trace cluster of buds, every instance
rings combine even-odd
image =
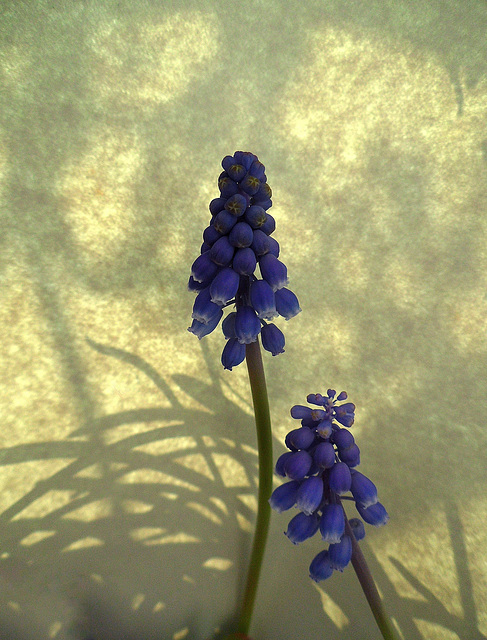
[[[272,204],[272,192],[267,182],[264,166],[253,153],[237,151],[233,156],[226,156],[222,162],[223,171],[218,180],[220,196],[210,202],[211,221],[204,231],[200,255],[193,263],[188,288],[197,293],[192,312],[193,323],[188,330],[200,339],[213,331],[219,324],[225,308],[235,304],[235,311],[230,312],[222,321],[222,330],[227,341],[222,354],[222,364],[226,370],[238,365],[245,359],[245,345],[256,341],[260,333],[264,349],[276,356],[284,351],[285,339],[281,330],[269,321],[280,315],[287,320],[301,311],[297,298],[286,286],[288,282],[286,266],[279,260],[279,243],[271,236],[275,229],[275,220],[268,212]],[[260,279],[254,274],[259,265]]]
[[[366,535],[362,519],[354,518],[349,520],[350,528],[347,533],[346,517],[341,500],[350,499],[354,501],[359,514],[366,523],[377,526],[385,525],[389,517],[383,505],[378,501],[377,490],[373,482],[355,468],[360,464],[360,451],[349,429],[354,423],[355,404],[348,402],[337,404],[347,399],[347,394],[343,391],[337,395],[334,389],[328,389],[327,395],[309,394],[306,401],[320,408],[297,405],[292,407],[290,416],[301,421],[302,426],[289,432],[285,441],[289,451],[281,455],[276,464],[276,474],[290,480],[275,489],[270,499],[271,507],[280,513],[295,506],[300,511],[290,521],[285,534],[294,544],[298,544],[320,532],[323,541],[329,544],[328,548],[321,551],[312,561],[310,567],[310,577],[317,582],[329,578],[335,569],[341,571],[350,563],[352,555],[352,543],[350,531],[358,541]]]

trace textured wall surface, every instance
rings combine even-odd
[[[238,149],[253,151],[266,166],[282,255],[304,312],[285,325],[286,354],[265,358],[277,456],[291,424],[288,407],[330,387],[347,390],[357,409],[354,431],[362,451],[361,470],[374,480],[392,519],[386,528],[369,530],[363,547],[389,610],[406,640],[477,640],[487,635],[486,357],[487,353],[487,4],[480,0],[339,0],[219,2],[1,0],[0,5],[0,638],[76,638],[83,625],[95,640],[208,639],[231,620],[240,591],[255,516],[257,459],[251,402],[245,367],[223,372],[219,360],[223,340],[220,330],[200,342],[187,332],[193,297],[186,289],[190,265],[198,253],[222,158]],[[256,640],[371,639],[379,634],[351,567],[316,588],[307,576],[309,561],[321,548],[317,537],[295,548],[282,536],[288,517],[274,515],[252,634]]]

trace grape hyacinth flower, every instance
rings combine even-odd
[[[264,166],[253,153],[237,151],[233,156],[226,156],[222,162],[223,171],[218,180],[220,196],[211,201],[209,207],[211,217],[208,227],[204,230],[200,256],[193,262],[188,288],[197,294],[192,313],[193,322],[188,330],[200,339],[214,330],[223,316],[223,309],[235,304],[236,311],[228,314],[223,321],[222,327],[226,342],[221,359],[224,368],[230,370],[245,360],[245,345],[255,342],[261,333],[262,346],[274,356],[284,352],[285,341],[284,334],[276,325],[268,322],[279,315],[288,320],[301,311],[297,297],[286,287],[288,283],[287,268],[279,259],[279,243],[271,236],[275,229],[275,220],[268,212],[272,204],[272,192],[267,182]],[[261,278],[254,274],[258,264]]]
[[[367,523],[377,526],[385,525],[389,517],[384,507],[378,500],[377,489],[373,482],[355,468],[360,464],[360,452],[349,429],[354,423],[355,405],[347,401],[347,392],[336,393],[334,389],[328,389],[326,395],[308,394],[307,401],[318,408],[299,405],[292,406],[291,413],[293,418],[301,421],[302,426],[289,432],[285,441],[289,451],[281,455],[276,464],[275,470],[278,475],[289,478],[289,482],[282,484],[273,492],[269,502],[272,508],[279,512],[288,510],[295,506],[300,512],[291,519],[285,534],[294,544],[298,544],[320,532],[322,540],[329,545],[312,560],[310,567],[310,577],[317,582],[327,579],[336,571],[343,571],[352,558],[354,543],[365,536],[364,524],[360,518],[347,519],[340,499],[354,500],[359,516]]]

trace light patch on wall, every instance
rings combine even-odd
[[[220,571],[226,571],[233,566],[233,562],[227,558],[217,557],[213,557],[207,559],[202,565],[204,568],[213,569]]]
[[[138,610],[144,601],[145,599],[145,595],[141,593],[139,593],[134,596],[132,600],[131,607],[134,611]]]
[[[111,498],[103,498],[105,499],[98,500],[85,505],[62,516],[63,519],[74,520],[82,522],[91,522],[112,516],[113,514],[113,506]]]
[[[101,479],[103,476],[103,471],[102,466],[99,462],[89,466],[77,473],[76,473],[74,477],[84,478],[97,479]]]
[[[205,458],[202,454],[192,454],[173,460],[179,464],[211,480],[215,479]]]
[[[55,621],[49,626],[48,635],[49,633],[49,638],[53,639],[56,638],[63,625],[60,621]]]
[[[42,496],[37,499],[11,519],[13,521],[21,519],[42,518],[72,502],[77,492],[73,490],[53,490],[48,491]]]
[[[196,440],[191,436],[180,436],[178,437],[170,437],[138,446],[133,449],[136,451],[141,451],[153,455],[161,455],[192,448],[196,448],[197,444]]]
[[[188,534],[184,532],[179,532],[176,534],[170,535],[160,538],[153,540],[148,540],[143,543],[147,546],[150,546],[168,544],[179,544],[200,543],[201,539],[195,536]]]
[[[186,627],[174,633],[172,637],[172,640],[182,640],[188,636],[189,632],[189,629],[190,628]]]
[[[101,539],[94,537],[89,536],[74,542],[62,549],[62,553],[75,551],[93,547],[103,546],[105,543]]]
[[[222,525],[222,520],[212,511],[203,505],[199,503],[193,502],[188,502],[186,506],[209,520],[215,524]]]
[[[248,533],[252,533],[253,529],[253,525],[252,524],[247,518],[240,513],[236,511],[236,517],[239,528],[243,531]]]
[[[460,353],[477,355],[481,352],[487,351],[487,287],[481,287],[477,290],[468,292],[464,292],[460,295],[456,294],[454,300],[449,305],[447,323],[453,338],[453,343],[455,347]]]
[[[102,24],[90,41],[95,59],[90,66],[93,75],[92,81],[101,98],[110,102],[117,101],[121,107],[128,104],[152,108],[179,98],[186,92],[191,81],[204,71],[217,54],[220,41],[218,33],[219,17],[214,13],[197,11],[173,12],[164,20],[142,23],[120,20]]]
[[[164,602],[158,601],[154,606],[152,611],[154,612],[152,613],[157,613],[165,609],[166,608],[166,604]]]
[[[133,514],[149,513],[154,507],[154,505],[146,503],[141,501],[135,500],[123,500],[121,503],[122,507],[126,513]]]
[[[184,424],[183,422],[175,420],[169,421],[162,421],[144,422],[121,425],[107,430],[103,433],[103,437],[105,444],[109,445],[114,444],[120,441],[138,434],[145,433],[163,428],[177,426]]]
[[[344,629],[350,622],[347,616],[336,602],[330,597],[326,591],[313,581],[313,586],[319,593],[323,610],[326,614],[340,631]]]
[[[228,515],[228,509],[224,501],[220,498],[213,496],[208,499],[215,505],[226,515]]]
[[[213,460],[220,474],[224,486],[228,488],[233,487],[244,487],[251,486],[244,468],[241,463],[231,456],[227,454],[212,453]]]
[[[135,541],[141,541],[146,540],[155,536],[164,534],[168,530],[158,527],[145,527],[141,528],[138,528],[131,531],[129,533],[130,538]]]
[[[190,491],[198,492],[202,490],[197,486],[174,477],[162,472],[151,469],[140,469],[126,474],[116,481],[122,484],[168,484],[184,488]]]
[[[40,542],[55,535],[56,535],[56,531],[50,531],[47,530],[43,531],[37,531],[33,532],[21,540],[20,544],[24,546],[31,546]]]
[[[249,510],[255,513],[257,513],[257,499],[255,495],[253,494],[240,494],[237,496],[239,500],[245,504]]]

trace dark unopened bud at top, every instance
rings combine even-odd
[[[235,181],[230,178],[224,171],[220,176],[218,182],[218,186],[220,190],[222,198],[228,198],[236,194],[238,190],[238,186]]]
[[[268,212],[267,215],[266,219],[264,223],[260,228],[266,235],[270,235],[271,234],[275,231],[276,225],[274,218]]]
[[[226,210],[237,217],[243,215],[248,205],[248,202],[244,195],[236,193],[227,200],[225,204],[225,210]]]
[[[221,234],[228,234],[235,225],[237,221],[237,217],[226,210],[222,210],[215,217],[213,225],[216,230]]]
[[[245,214],[245,219],[248,224],[254,229],[258,229],[262,227],[266,221],[267,217],[266,211],[261,207],[257,205],[253,205],[248,208]]]
[[[354,417],[355,405],[352,403],[347,403],[335,407],[335,419],[342,424],[347,427],[351,427],[354,421]]]

